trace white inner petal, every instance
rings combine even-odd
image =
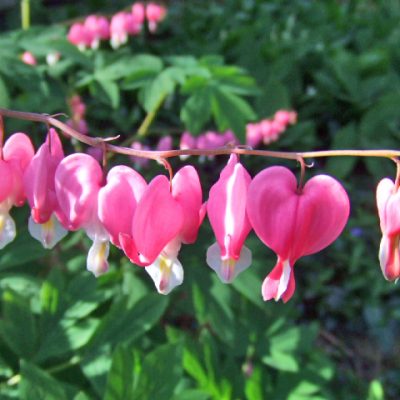
[[[67,235],[68,231],[63,228],[53,213],[50,219],[46,223],[40,224],[35,223],[30,216],[28,224],[28,229],[32,237],[41,242],[44,248],[49,249],[53,248],[57,243]]]
[[[274,300],[278,301],[281,298],[282,294],[286,291],[290,278],[291,271],[291,267],[289,263],[289,260],[285,260],[283,263],[283,267],[282,274],[279,281],[278,290]]]
[[[0,249],[2,249],[8,244],[13,241],[16,235],[16,228],[15,223],[11,216],[6,212],[1,212],[0,215]]]
[[[221,252],[218,243],[215,243],[208,248],[207,253],[206,261],[209,266],[216,272],[220,280],[224,283],[231,283],[239,274],[250,266],[252,261],[252,253],[247,247],[243,246],[238,260],[231,259],[221,260]]]
[[[170,293],[175,287],[181,285],[183,281],[184,275],[183,267],[180,262],[177,258],[169,258],[161,254],[154,262],[154,263],[146,267],[145,268],[146,272],[150,275],[155,285],[158,292],[165,295]]]
[[[87,269],[93,273],[96,277],[105,273],[108,271],[109,241],[105,241],[97,239],[95,239],[88,253],[87,260]]]

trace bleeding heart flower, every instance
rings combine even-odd
[[[400,276],[400,192],[391,179],[385,178],[378,185],[376,194],[377,204],[380,221],[380,225],[382,233],[382,239],[380,244],[379,257],[381,269],[385,279],[392,281],[397,280]]]
[[[25,195],[23,187],[23,177],[26,169],[34,154],[34,149],[29,137],[22,133],[15,133],[7,140],[2,150],[3,157],[0,161],[0,249],[3,248],[15,238],[16,232],[15,224],[9,212],[13,205],[18,206],[23,206],[25,199]]]
[[[147,266],[153,263],[163,249],[180,231],[183,224],[183,216],[181,207],[177,201],[171,196],[169,181],[165,176],[156,176],[144,190],[138,202],[132,202],[131,208],[126,211],[131,217],[126,217],[124,221],[116,221],[112,227],[111,236],[114,237],[118,234],[118,242],[121,247],[130,260],[134,263],[141,266]],[[125,185],[124,191],[132,190],[130,186]],[[105,207],[107,203],[103,200],[100,207]],[[129,198],[137,198],[133,192]],[[108,196],[112,196],[109,192]]]
[[[55,130],[51,128],[48,134],[45,142],[39,149],[36,154],[32,159],[25,172],[24,179],[24,187],[31,210],[31,215],[28,226],[30,232],[33,237],[41,242],[45,248],[51,248],[67,234],[66,230],[62,228],[55,216],[60,215],[61,211],[59,208],[57,198],[55,191],[55,172],[58,165],[64,157],[64,155],[61,142]]]
[[[251,251],[244,244],[245,240],[251,229],[251,226],[246,213],[246,205],[248,197],[248,190],[251,180],[250,176],[243,166],[239,163],[237,155],[232,154],[227,165],[222,171],[218,182],[214,184],[210,190],[209,198],[207,204],[207,213],[213,230],[216,236],[217,242],[210,246],[207,252],[207,264],[216,271],[221,281],[228,283],[232,281],[238,274],[249,267],[251,263]]]
[[[300,257],[316,253],[331,244],[341,233],[348,219],[350,207],[349,200],[346,192],[340,183],[332,177],[325,175],[319,175],[311,178],[301,190],[298,189],[296,178],[290,170],[284,167],[270,167],[260,172],[252,181],[249,188],[247,204],[247,213],[253,228],[260,239],[278,255],[278,261],[271,273],[265,279],[262,288],[263,300],[269,300],[273,298],[278,301],[281,297],[285,303],[291,298],[295,289],[295,281],[293,273],[293,266]]]
[[[74,231],[80,229],[84,229],[87,235],[93,242],[88,254],[87,263],[87,269],[97,276],[108,271],[109,236],[99,219],[98,214],[98,195],[103,183],[103,172],[98,162],[92,157],[87,154],[77,153],[66,157],[61,161],[56,170],[55,177],[55,188],[58,201],[62,214],[61,222],[66,229]]]
[[[180,204],[183,217],[183,223],[179,232],[163,249],[155,261],[149,266],[145,268],[153,280],[159,293],[163,294],[167,294],[174,288],[183,282],[184,274],[183,268],[178,258],[178,256],[182,243],[187,244],[194,243],[197,237],[198,230],[205,216],[205,207],[202,206],[202,191],[200,181],[196,170],[191,166],[185,166],[176,173],[172,181],[172,197]]]

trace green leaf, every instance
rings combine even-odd
[[[86,318],[85,320],[79,321],[72,319],[64,319],[52,326],[51,329],[44,334],[41,339],[40,347],[35,357],[36,360],[41,361],[54,357],[58,357],[76,350],[87,344],[99,324],[99,320]]]
[[[104,400],[118,400],[133,399],[134,379],[133,379],[135,371],[135,355],[132,349],[121,345],[114,351],[111,368],[107,380],[107,385]]]
[[[173,396],[171,400],[209,400],[210,396],[206,393],[200,390],[194,389],[188,389]]]
[[[13,243],[9,246],[0,252],[0,270],[4,270],[28,263],[41,258],[46,255],[47,252],[39,242],[35,240],[29,235],[27,227],[21,227]]]
[[[91,398],[83,392],[79,392],[73,399],[74,400],[91,400]]]
[[[375,379],[376,380],[371,381],[369,385],[368,396],[367,400],[384,400],[385,396],[383,387],[380,381]]]
[[[250,105],[242,98],[232,93],[217,87],[213,89],[212,103],[212,112],[219,130],[223,131],[231,129],[236,133],[241,143],[245,143],[245,127],[247,122],[256,118],[256,116]]]
[[[162,60],[158,57],[144,54],[131,57],[126,57],[118,59],[114,62],[106,66],[99,69],[94,73],[97,80],[116,80],[125,78],[129,81],[136,74],[144,71],[153,73],[154,74],[160,71],[163,65]]]
[[[0,333],[4,340],[16,354],[21,357],[30,358],[34,354],[37,344],[37,335],[35,323],[30,307],[29,301],[17,293],[7,289],[3,294],[3,312],[2,319],[0,322]]]
[[[114,303],[111,309],[102,320],[98,328],[86,348],[84,359],[81,365],[85,374],[92,382],[95,389],[99,395],[103,393],[106,381],[106,374],[109,370],[111,362],[109,354],[109,349],[117,344],[124,343],[128,345],[136,340],[153,327],[163,314],[168,304],[169,298],[152,293],[144,297],[131,307],[127,305],[130,303],[128,298],[124,298],[118,302]]]
[[[90,349],[95,349],[105,344],[117,344],[124,341],[132,342],[141,336],[155,324],[163,314],[168,304],[169,298],[158,294],[151,293],[144,297],[131,308],[127,308],[127,300],[125,299],[115,303],[108,314],[102,320],[100,325],[96,331],[89,345]]]
[[[207,88],[201,88],[188,98],[181,110],[180,117],[186,128],[188,130],[193,134],[200,134],[206,122],[210,119],[211,113],[211,108],[210,104],[211,100],[211,91]]]
[[[183,372],[182,365],[182,345],[179,343],[161,345],[145,357],[139,379],[138,385],[132,397],[138,399],[143,398],[165,400],[170,400],[182,377]]]
[[[250,376],[245,380],[245,390],[246,398],[249,400],[263,400],[264,398],[262,377],[261,370],[260,368],[255,368],[252,372]]]
[[[155,79],[148,84],[142,89],[142,93],[140,97],[141,102],[144,108],[148,113],[153,111],[157,109],[162,101],[166,98],[165,97],[173,93],[177,84],[182,84],[185,80],[185,75],[183,70],[177,67],[168,67],[155,77]]]
[[[195,352],[188,348],[185,348],[183,355],[183,364],[184,368],[188,374],[192,376],[198,383],[200,387],[207,387],[209,383],[208,376],[200,360]]]
[[[57,381],[46,372],[33,365],[23,360],[21,362],[21,382],[19,386],[19,395],[21,400],[33,400],[31,399],[40,400],[67,400],[67,395],[58,381]]]
[[[272,350],[270,354],[262,358],[262,362],[274,368],[282,371],[297,372],[299,371],[299,366],[297,361],[295,355],[286,353],[279,351]]]
[[[120,103],[120,91],[118,85],[114,82],[110,80],[102,79],[101,80],[97,79],[97,81],[107,96],[109,102],[113,109],[117,109]]]
[[[5,108],[9,108],[10,104],[10,98],[9,93],[7,87],[4,82],[4,81],[0,76],[0,107]]]

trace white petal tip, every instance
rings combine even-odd
[[[32,237],[42,243],[43,247],[47,249],[51,249],[61,240],[67,235],[68,231],[64,229],[53,214],[50,219],[46,222],[42,224],[38,224],[33,221],[32,217],[29,218],[28,229]]]
[[[15,239],[16,233],[16,228],[15,223],[11,216],[7,213],[0,213],[0,249],[2,249],[11,242]]]
[[[87,269],[94,274],[95,278],[107,272],[109,267],[108,261],[109,249],[109,242],[105,241],[95,240],[88,253],[87,262]]]
[[[160,255],[153,264],[149,265],[145,269],[152,279],[159,294],[168,295],[173,289],[183,283],[184,275],[183,267],[177,258],[167,258],[164,256]]]
[[[251,265],[252,260],[252,256],[251,252],[247,247],[243,246],[238,260],[234,260],[233,258],[229,258],[224,260],[221,259],[221,252],[218,243],[215,243],[208,248],[206,261],[209,266],[216,272],[220,280],[224,283],[231,283],[237,276]]]

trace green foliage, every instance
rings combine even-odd
[[[0,397],[6,399],[50,399],[265,400],[360,400],[397,399],[400,388],[398,378],[400,317],[398,288],[382,280],[378,264],[379,231],[373,193],[379,178],[396,175],[392,162],[373,159],[335,158],[317,162],[308,175],[323,171],[343,180],[352,201],[351,219],[343,235],[323,253],[301,259],[296,264],[296,294],[288,304],[262,302],[260,284],[275,262],[273,255],[251,234],[246,244],[253,252],[253,266],[230,285],[222,285],[205,264],[205,250],[214,241],[210,227],[205,222],[195,246],[181,249],[186,281],[167,298],[156,293],[143,269],[130,265],[117,249],[111,250],[110,273],[96,280],[84,269],[88,243],[81,232],[72,234],[49,253],[30,237],[27,228],[27,209],[12,210],[19,230],[16,240],[0,252]],[[19,8],[1,8],[0,61],[0,107],[43,113],[69,113],[68,98],[79,93],[87,106],[87,119],[92,136],[120,136],[117,143],[127,145],[139,139],[152,147],[163,134],[172,134],[175,148],[184,129],[197,136],[207,130],[233,130],[244,145],[246,123],[268,117],[281,108],[291,108],[299,112],[299,120],[270,148],[294,151],[355,148],[397,148],[399,140],[400,7],[396,1],[275,1],[249,0],[169,2],[169,14],[154,36],[146,30],[116,51],[104,42],[99,49],[82,52],[66,40],[67,25],[63,22],[93,13],[113,14],[129,5],[124,1],[95,0],[88,2],[60,2],[49,11],[47,2],[32,2],[32,29],[19,31]],[[206,200],[208,188],[216,179],[226,159],[220,158],[202,163],[192,159],[201,176]],[[28,132],[37,147],[42,141],[46,126],[6,119],[6,134],[19,130]],[[242,157],[252,175],[276,160]],[[24,51],[31,51],[39,61],[37,66],[24,65],[19,58]],[[142,172],[148,179],[161,171],[156,162]],[[44,59],[51,52],[60,52],[61,60],[49,66]],[[66,152],[83,151],[84,146],[64,140]],[[114,157],[109,163],[129,163],[129,159]],[[183,164],[178,160],[172,160],[174,170]],[[144,138],[134,134],[140,130]]]

